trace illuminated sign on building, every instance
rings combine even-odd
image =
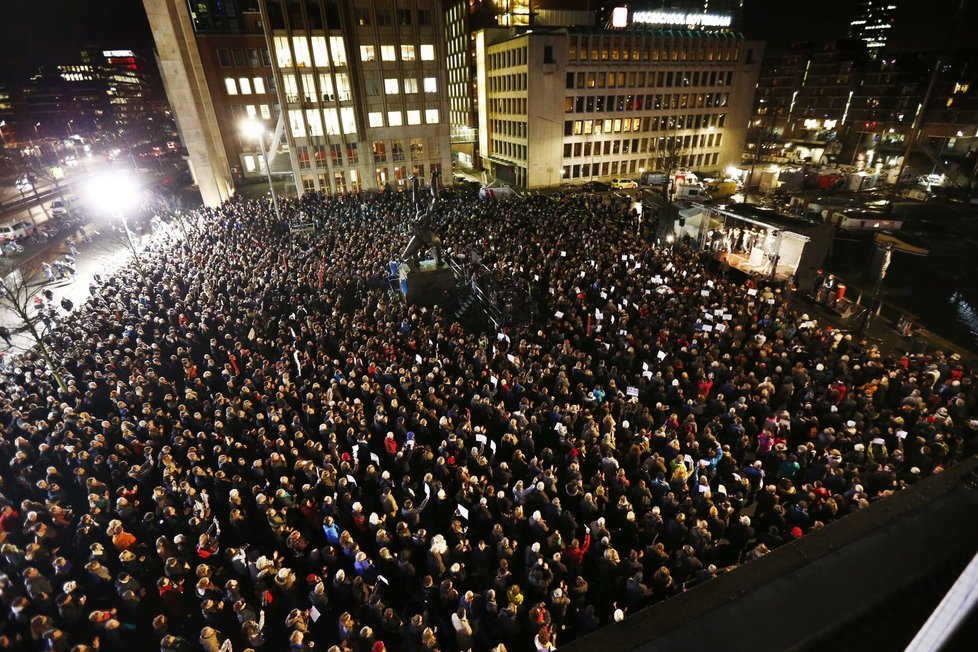
[[[632,20],[633,24],[639,23],[651,25],[678,25],[712,27],[729,27],[732,23],[732,16],[728,15],[697,13],[674,12],[657,10],[658,11],[638,11],[633,13]]]
[[[131,50],[108,50],[102,52],[103,57],[109,58],[122,57],[134,57],[134,52]]]
[[[617,28],[624,28],[628,26],[628,7],[615,7],[612,12],[611,21],[612,27]]]

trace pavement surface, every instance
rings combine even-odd
[[[64,319],[70,315],[59,305],[62,299],[67,297],[74,305],[72,312],[77,311],[90,296],[89,285],[95,282],[96,273],[104,278],[113,274],[130,260],[131,254],[120,238],[109,235],[93,238],[93,243],[82,243],[77,246],[79,253],[75,258],[76,273],[74,278],[65,278],[47,282],[43,270],[43,262],[51,264],[67,255],[69,251],[62,241],[39,248],[14,271],[8,274],[4,281],[17,282],[17,275],[23,275],[29,283],[37,283],[41,291],[51,289],[54,298],[47,305],[55,307],[59,318]],[[31,335],[25,331],[21,322],[8,306],[0,304],[0,323],[12,331],[12,345],[0,341],[0,351],[4,352],[6,359],[30,349],[34,344]],[[38,328],[43,330],[43,324],[38,324]]]

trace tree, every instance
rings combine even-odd
[[[14,332],[26,334],[33,342],[58,386],[63,391],[67,392],[67,386],[51,351],[48,347],[41,332],[45,326],[42,322],[42,315],[38,308],[39,302],[35,300],[41,296],[47,281],[42,275],[25,276],[19,269],[6,265],[0,271],[0,307],[5,309],[16,318]]]
[[[674,172],[681,167],[688,154],[688,150],[683,146],[684,136],[680,134],[680,130],[674,121],[670,119],[671,131],[665,136],[660,136],[652,153],[655,167],[667,173],[667,180],[663,187],[663,194],[668,195],[670,181]]]

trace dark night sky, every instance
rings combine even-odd
[[[41,64],[54,64],[76,60],[78,49],[86,45],[135,49],[152,61],[152,39],[141,0],[2,0],[3,17],[0,21],[0,81],[15,81],[32,72]],[[769,50],[779,50],[793,42],[830,39],[845,35],[855,0],[745,0],[743,30],[748,37],[767,41]],[[952,12],[959,0],[898,0],[899,9],[891,40],[894,51],[939,49],[946,38]],[[966,37],[967,26],[978,24],[978,1],[965,0],[965,11],[957,25],[952,43],[957,47],[969,47]]]
[[[2,0],[2,18],[0,22],[0,80],[13,81],[33,72],[39,65],[77,62],[79,49],[87,45],[133,49],[152,61],[152,38],[141,0]]]
[[[743,30],[748,37],[767,41],[769,50],[779,50],[794,42],[826,40],[845,36],[856,3],[851,0],[747,0],[744,4]],[[939,50],[945,42],[959,0],[897,0],[898,10],[889,45],[893,51]],[[968,26],[978,23],[978,1],[964,0],[965,8],[952,36],[952,48],[974,47],[973,42],[968,43]]]

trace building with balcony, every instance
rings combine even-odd
[[[768,156],[818,160],[835,157],[841,153],[841,135],[851,130],[851,111],[854,99],[859,92],[866,69],[867,56],[866,47],[860,40],[844,39],[835,41],[799,44],[766,58],[759,77],[747,147],[749,158],[759,149],[762,158]]]
[[[643,24],[634,13],[625,27],[537,30],[517,36],[485,29],[477,34],[480,148],[494,176],[520,187],[531,188],[623,176],[637,178],[643,170],[686,168],[716,172],[741,161],[763,46],[725,28],[673,29]]]

